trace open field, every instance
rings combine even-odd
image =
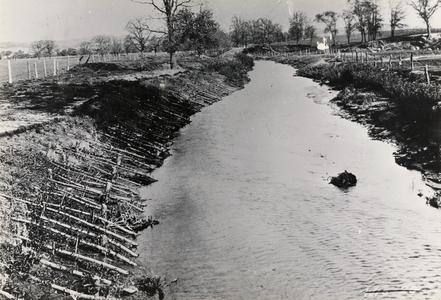
[[[54,62],[57,66],[57,74],[64,73],[70,68],[85,62],[89,56],[82,56],[78,55],[67,57],[68,56],[47,57],[24,59],[14,59],[10,60],[12,77],[13,82],[21,80],[35,79],[37,74],[38,78],[42,78],[54,75]],[[140,53],[132,53],[133,54],[109,55],[104,56],[96,55],[92,55],[89,60],[90,63],[95,62],[109,62],[131,60],[135,60],[139,58]],[[3,58],[0,62],[0,82],[8,82],[8,60]],[[155,55],[149,53],[143,55],[146,57],[151,57]],[[160,53],[157,55],[165,55],[164,53]]]

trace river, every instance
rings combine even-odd
[[[155,216],[162,223],[152,230],[148,229],[139,237],[141,260],[146,268],[157,274],[165,275],[168,281],[175,279],[168,290],[168,299],[423,299],[440,298],[441,242],[440,212],[427,206],[417,194],[421,191],[426,195],[430,193],[423,183],[420,173],[398,166],[393,159],[394,146],[388,143],[372,140],[364,127],[335,115],[336,108],[328,102],[337,93],[308,79],[295,76],[293,67],[259,60],[250,75],[251,81],[246,87],[194,116],[190,125],[183,129],[173,145],[172,156],[152,175],[160,181],[142,190],[142,195],[149,199],[146,214]],[[328,184],[329,177],[344,170],[355,173],[359,180],[358,185],[345,191]]]

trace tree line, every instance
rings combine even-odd
[[[304,40],[309,40],[311,43],[317,32],[316,25],[322,25],[324,33],[330,35],[331,43],[335,45],[338,28],[337,24],[340,19],[344,24],[344,32],[348,44],[351,43],[351,38],[354,32],[359,31],[361,38],[361,42],[363,43],[377,39],[381,31],[386,25],[383,17],[380,12],[380,8],[377,0],[348,0],[346,8],[340,13],[333,11],[326,11],[316,14],[313,18],[309,18],[304,11],[294,11],[289,20],[289,27],[287,32],[282,32],[280,25],[265,19],[251,20],[245,20],[236,16],[232,18],[230,38],[234,45],[239,46],[246,46],[251,43],[256,44],[277,42],[289,39],[298,43]],[[441,4],[441,0],[412,0],[407,4],[416,11],[418,15],[424,22],[426,26],[427,37],[431,39],[431,19]],[[389,25],[392,39],[394,39],[396,30],[404,27],[405,13],[405,6],[401,0],[389,0]]]
[[[209,8],[201,6],[195,10],[193,0],[129,0],[134,2],[141,3],[152,7],[162,21],[162,26],[153,28],[149,18],[136,18],[128,22],[125,27],[127,35],[122,38],[103,35],[96,36],[90,40],[82,42],[77,49],[71,48],[59,50],[53,40],[42,40],[33,42],[30,50],[34,57],[58,55],[76,55],[99,54],[99,55],[137,52],[164,51],[169,54],[170,67],[174,67],[173,56],[178,51],[194,51],[200,55],[209,49],[227,48],[231,46],[246,46],[250,44],[261,44],[279,42],[290,40],[297,42],[308,40],[312,43],[317,34],[317,25],[321,25],[324,33],[330,36],[332,44],[336,44],[337,24],[340,20],[344,23],[344,33],[349,44],[354,31],[360,33],[362,43],[377,39],[381,30],[386,26],[378,4],[377,0],[348,0],[346,8],[340,13],[329,11],[320,12],[310,19],[303,11],[294,11],[289,20],[289,27],[286,32],[282,31],[282,26],[267,18],[261,18],[250,20],[246,20],[238,16],[233,16],[229,33],[224,32],[214,18],[213,13]],[[441,4],[441,0],[410,0],[409,4],[426,24],[427,36],[431,38],[431,19]],[[405,5],[399,0],[389,0],[389,25],[392,39],[394,38],[396,30],[405,26]]]

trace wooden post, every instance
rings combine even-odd
[[[67,59],[67,71],[71,70],[70,69],[70,58],[68,54]]]
[[[28,59],[27,63],[28,75],[28,79],[31,79],[31,73],[30,62]]]
[[[424,67],[425,73],[425,77],[427,84],[430,84],[430,80],[429,69],[428,65],[425,65],[425,69]]]
[[[413,53],[411,53],[410,62],[411,60],[411,71],[414,71],[414,60]]]
[[[44,75],[44,77],[47,77],[47,70],[46,61],[44,57],[43,61]]]
[[[11,66],[11,62],[8,58],[8,72],[9,82],[11,85],[13,81],[12,80],[12,71]]]
[[[38,79],[38,74],[37,63],[35,60],[34,64],[35,74],[35,78]]]
[[[383,67],[383,56],[381,56],[380,59],[380,66]]]
[[[393,67],[392,66],[392,55],[389,55],[389,68]]]
[[[55,57],[53,60],[53,75],[56,76],[57,74],[57,62]]]
[[[77,236],[75,246],[75,254],[79,253],[78,252],[79,238],[79,236]]]

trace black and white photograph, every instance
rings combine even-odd
[[[0,0],[0,299],[27,300],[142,300],[300,300],[441,299],[441,0]]]

